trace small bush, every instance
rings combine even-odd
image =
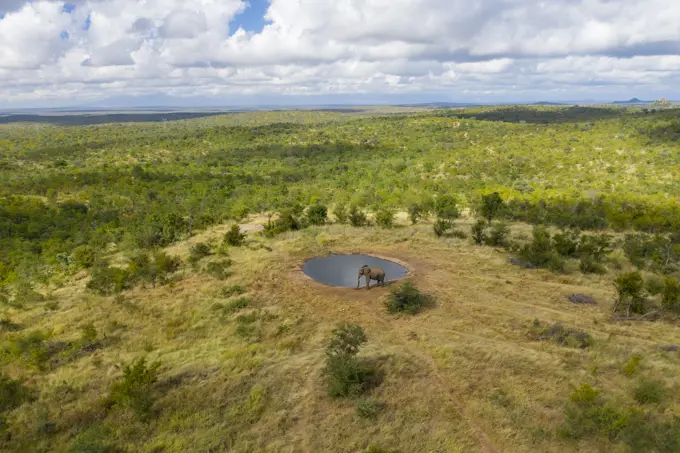
[[[81,327],[81,337],[79,341],[79,345],[84,348],[89,347],[96,344],[98,339],[98,333],[93,323],[89,322]]]
[[[624,410],[605,401],[601,396],[599,390],[595,390],[589,384],[583,384],[572,392],[569,403],[565,409],[565,422],[560,431],[563,436],[578,438],[590,435],[602,434],[613,440],[628,424],[629,414]]]
[[[38,330],[14,337],[3,346],[3,353],[10,357],[20,360],[29,365],[41,370],[43,370],[52,353],[48,340],[51,336],[50,332]]]
[[[342,324],[332,331],[332,337],[326,348],[326,353],[333,356],[348,355],[355,356],[359,351],[362,344],[366,343],[367,339],[363,328],[356,324]]]
[[[11,411],[20,406],[25,402],[31,400],[33,396],[32,392],[19,381],[10,378],[1,373],[0,374],[0,414]]]
[[[504,203],[502,198],[498,192],[494,192],[490,194],[482,195],[481,199],[481,203],[479,211],[480,215],[487,220],[489,224],[496,218],[501,214],[504,207]]]
[[[558,254],[565,257],[574,258],[578,257],[580,237],[580,232],[576,230],[567,230],[556,234],[553,238],[553,242],[555,250]]]
[[[366,214],[362,211],[355,205],[351,205],[348,215],[349,223],[354,227],[362,227],[368,225],[368,220]]]
[[[73,251],[73,255],[74,261],[77,266],[81,268],[89,268],[93,266],[96,259],[96,255],[94,249],[87,245],[86,245],[75,248]]]
[[[308,208],[306,216],[309,224],[314,225],[324,225],[327,220],[327,206],[318,203],[313,205]]]
[[[467,239],[467,233],[461,230],[454,230],[451,232],[451,236],[452,236],[459,239]]]
[[[630,376],[637,372],[639,370],[642,357],[638,355],[633,355],[629,360],[622,368],[622,371],[625,375]]]
[[[249,299],[245,297],[241,297],[229,302],[224,308],[225,311],[230,312],[234,312],[248,307],[250,303]]]
[[[458,205],[458,201],[456,197],[452,195],[447,194],[443,194],[438,196],[435,200],[434,210],[437,217],[442,219],[449,220],[454,220],[460,216],[460,211]]]
[[[645,289],[647,293],[653,296],[661,294],[664,292],[665,284],[664,280],[658,277],[653,275],[648,278],[645,282]]]
[[[471,227],[471,233],[473,240],[475,244],[480,245],[484,244],[487,240],[486,229],[487,223],[483,219],[478,219],[476,223]]]
[[[618,295],[618,299],[614,308],[614,312],[621,311],[625,311],[629,316],[631,312],[636,313],[644,313],[644,301],[642,294],[644,283],[642,276],[638,271],[619,275],[614,281],[614,285]]]
[[[437,219],[433,225],[433,230],[436,236],[439,237],[446,235],[449,230],[453,227],[453,223],[447,220],[443,219]]]
[[[605,274],[607,270],[605,266],[595,260],[595,258],[591,255],[586,255],[581,258],[579,264],[579,268],[582,273],[587,274]]]
[[[510,230],[508,226],[503,222],[495,222],[490,229],[486,243],[492,246],[498,246],[503,247],[507,245],[507,240]]]
[[[416,313],[431,302],[429,296],[422,293],[410,282],[407,282],[399,287],[394,287],[390,288],[390,293],[386,302],[386,306],[389,312],[396,313],[404,312],[410,314],[414,314]]]
[[[383,209],[376,212],[376,224],[383,228],[392,228],[394,223],[394,214],[391,210]]]
[[[304,226],[303,222],[298,218],[298,214],[299,208],[291,208],[280,211],[278,218],[275,221],[269,220],[264,228],[264,234],[268,237],[273,237],[287,231],[296,231],[302,229]]]
[[[424,209],[421,205],[417,204],[413,204],[408,207],[408,215],[410,220],[413,225],[417,224],[422,218],[424,213]]]
[[[112,385],[109,399],[115,404],[119,406],[131,409],[139,418],[144,419],[148,417],[151,413],[154,402],[154,385],[157,381],[158,377],[158,371],[161,365],[160,362],[154,362],[147,366],[146,359],[143,357],[124,366],[124,376]]]
[[[657,404],[661,402],[665,395],[666,391],[666,387],[662,381],[655,380],[646,378],[642,378],[637,384],[633,391],[633,396],[636,401],[641,404]]]
[[[199,242],[194,245],[190,246],[189,251],[190,255],[188,260],[192,263],[196,263],[202,259],[210,255],[211,253],[211,247],[207,243]]]
[[[334,209],[334,216],[337,223],[344,224],[348,223],[348,215],[347,208],[342,204],[337,204]]]
[[[91,280],[86,284],[86,288],[103,296],[117,294],[130,287],[131,285],[129,280],[130,276],[129,272],[125,269],[113,267],[100,267],[93,270]]]
[[[224,238],[224,242],[231,246],[237,247],[238,246],[242,246],[245,242],[246,234],[241,232],[239,224],[234,224],[226,234]]]
[[[666,277],[664,284],[662,295],[662,303],[663,307],[667,310],[676,312],[680,312],[680,282],[672,277]]]
[[[564,261],[557,253],[553,247],[550,235],[548,231],[543,227],[537,225],[533,230],[533,238],[531,243],[524,246],[520,251],[520,256],[527,262],[534,266],[539,267],[546,268],[554,272],[560,272],[564,270]]]
[[[359,395],[367,388],[374,373],[374,370],[357,360],[356,356],[361,345],[366,342],[366,337],[362,328],[355,324],[342,324],[333,330],[333,335],[326,349],[326,363],[323,373],[327,386],[329,395],[335,397],[349,397]]]
[[[373,398],[359,398],[356,403],[356,411],[358,416],[362,418],[371,419],[376,418],[380,411],[380,405],[378,401]]]
[[[224,260],[215,261],[208,263],[205,268],[205,273],[211,276],[216,279],[220,280],[224,280],[228,278],[232,273],[227,269],[232,265],[231,259],[222,259]]]
[[[243,287],[239,285],[234,284],[225,287],[221,289],[220,293],[222,297],[230,297],[234,295],[240,295],[245,293],[247,291]]]

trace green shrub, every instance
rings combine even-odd
[[[585,274],[605,274],[607,271],[606,267],[600,263],[591,255],[585,255],[580,259],[579,266],[580,271]]]
[[[639,370],[642,357],[638,355],[633,355],[629,360],[622,368],[622,371],[625,375],[630,376],[637,372]]]
[[[20,406],[25,402],[33,399],[33,392],[22,384],[20,381],[12,379],[0,373],[0,415],[7,412],[11,411]]]
[[[653,296],[661,294],[664,292],[665,284],[665,280],[654,275],[653,275],[646,279],[645,284],[645,289],[647,293]]]
[[[632,311],[632,313],[644,313],[645,309],[642,294],[644,283],[642,276],[639,272],[632,272],[630,273],[622,274],[616,277],[614,284],[618,297],[614,308],[614,312],[621,311],[625,311],[629,316]]]
[[[222,297],[230,297],[234,295],[240,295],[246,292],[245,288],[239,285],[235,284],[224,287],[224,288],[221,289],[220,293]]]
[[[578,253],[579,257],[590,257],[592,262],[600,263],[612,251],[611,247],[612,237],[607,234],[602,234],[598,235],[582,235],[579,242]]]
[[[654,415],[638,410],[632,410],[630,417],[629,422],[620,436],[631,452],[636,453],[675,453],[680,451],[680,417],[677,416],[670,420],[664,421],[659,420]]]
[[[368,341],[362,327],[356,324],[345,324],[340,325],[333,330],[331,339],[327,345],[326,350],[327,355],[335,356],[346,355],[354,356],[359,352],[360,346]]]
[[[155,398],[154,391],[154,385],[157,381],[160,367],[160,362],[154,362],[147,366],[146,359],[142,357],[124,366],[122,378],[113,384],[109,397],[110,401],[118,406],[131,409],[139,418],[144,419],[151,414]]]
[[[130,278],[130,274],[128,270],[115,267],[98,267],[93,270],[91,278],[86,287],[90,290],[104,296],[116,294],[131,287]]]
[[[394,287],[390,288],[390,293],[387,299],[386,306],[389,312],[396,313],[404,312],[410,314],[414,314],[431,303],[430,297],[422,293],[410,282],[406,282],[399,287]]]
[[[206,274],[211,276],[216,279],[220,280],[224,280],[228,278],[232,273],[228,269],[232,264],[232,259],[221,259],[223,260],[213,261],[207,264],[204,271]]]
[[[211,248],[209,244],[203,242],[199,242],[194,245],[190,246],[189,251],[190,256],[189,257],[189,261],[192,263],[196,263],[202,259],[210,255],[211,253]]]
[[[354,227],[362,227],[368,225],[368,220],[366,214],[362,211],[355,205],[351,205],[348,215],[349,223]]]
[[[503,222],[496,222],[491,225],[490,231],[486,240],[486,244],[493,246],[498,246],[503,247],[507,245],[507,240],[510,230],[508,226]],[[474,238],[476,243],[477,238]]]
[[[568,437],[579,438],[591,435],[602,435],[614,440],[629,423],[629,412],[605,401],[601,396],[599,390],[595,390],[589,384],[583,384],[572,392],[569,403],[565,408],[565,422],[560,430],[561,434]]]
[[[325,205],[317,203],[312,205],[308,208],[306,216],[309,224],[314,225],[324,225],[327,220],[327,208]]]
[[[361,345],[366,342],[366,337],[362,328],[355,324],[342,324],[333,330],[333,335],[326,349],[326,361],[323,373],[330,397],[348,397],[357,396],[367,389],[374,372],[372,368],[357,360],[356,356]]]
[[[424,213],[424,209],[421,205],[417,204],[413,204],[408,207],[407,211],[410,220],[413,225],[417,224],[422,218]]]
[[[228,312],[234,312],[244,308],[248,307],[251,301],[246,297],[240,297],[226,304],[224,310]]]
[[[437,237],[441,237],[447,234],[450,229],[453,228],[453,224],[451,221],[443,219],[437,219],[433,225],[433,231]]]
[[[481,203],[479,211],[479,214],[488,221],[489,224],[502,213],[504,205],[503,199],[498,192],[494,192],[490,194],[482,195],[481,199]]]
[[[459,239],[467,239],[467,233],[461,230],[454,230],[451,232],[451,236],[452,236]]]
[[[54,351],[50,347],[48,340],[52,333],[38,330],[21,335],[16,335],[9,341],[3,345],[3,354],[13,359],[21,360],[21,361],[40,370],[44,369],[47,362]]]
[[[334,215],[337,223],[344,224],[348,223],[349,219],[349,215],[346,207],[342,204],[337,204],[334,209]]]
[[[680,312],[680,281],[677,280],[671,277],[666,277],[664,284],[662,295],[662,303],[663,307],[667,310],[676,312]]]
[[[435,200],[434,210],[437,217],[442,219],[449,220],[454,220],[460,216],[460,211],[458,205],[458,201],[456,197],[452,195],[447,194],[443,194],[438,196]]]
[[[633,390],[633,396],[636,401],[641,404],[659,404],[665,396],[666,390],[665,384],[661,381],[645,378],[641,378]]]
[[[116,447],[112,439],[115,436],[110,428],[99,425],[90,425],[86,430],[78,434],[68,447],[67,453],[120,453],[124,451],[123,449]]]
[[[477,245],[481,245],[487,242],[487,238],[486,231],[487,223],[483,219],[478,219],[476,223],[471,227],[471,233],[473,240]]]
[[[558,254],[565,257],[574,258],[578,257],[579,253],[580,233],[578,230],[565,230],[553,236],[553,242],[555,250]]]
[[[85,245],[75,248],[73,251],[73,258],[76,265],[81,268],[89,268],[93,266],[96,259],[96,255],[94,250],[91,246]]]
[[[81,347],[89,347],[97,343],[98,337],[98,333],[92,321],[80,327],[81,332],[81,336],[79,342]]]
[[[393,227],[394,221],[394,212],[390,210],[386,209],[382,209],[375,213],[376,219],[376,224],[381,227],[389,229]]]
[[[230,229],[225,235],[224,242],[230,246],[235,246],[233,247],[242,246],[245,242],[246,234],[241,232],[239,224],[233,224]]]
[[[379,413],[381,409],[379,402],[373,398],[359,398],[355,404],[357,415],[362,418],[371,419],[376,418]]]
[[[539,267],[546,268],[554,272],[560,272],[564,270],[564,260],[558,255],[553,246],[549,232],[543,226],[535,226],[532,233],[533,238],[531,243],[524,246],[520,251],[520,256],[527,262],[534,266]]]

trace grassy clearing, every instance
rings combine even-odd
[[[3,408],[14,451],[106,451],[105,447],[129,451],[336,452],[390,451],[413,452],[504,452],[625,451],[646,435],[609,425],[583,426],[592,412],[565,414],[575,388],[588,384],[602,393],[602,405],[593,410],[628,417],[631,406],[650,413],[663,406],[663,416],[652,425],[673,435],[672,416],[680,413],[676,378],[680,371],[678,352],[659,350],[659,346],[680,343],[677,325],[667,322],[611,322],[611,311],[617,297],[612,282],[615,274],[560,274],[511,266],[503,250],[472,245],[472,241],[452,237],[436,238],[429,224],[406,226],[405,221],[387,234],[381,229],[331,225],[282,234],[273,239],[257,239],[268,248],[236,247],[230,250],[231,274],[222,280],[184,264],[176,281],[164,286],[135,287],[119,296],[101,296],[84,290],[84,281],[74,277],[51,294],[59,309],[49,310],[44,301],[6,310],[7,325],[17,326],[2,332],[4,369],[14,402]],[[299,266],[304,258],[328,253],[367,252],[404,261],[413,271],[408,280],[437,303],[415,316],[393,316],[384,307],[390,288],[357,291],[326,287],[304,278]],[[331,398],[323,376],[326,348],[333,329],[341,322],[361,325],[368,339],[356,356],[359,363],[369,364],[381,376],[380,385],[367,388],[359,398]],[[171,255],[188,256],[192,244],[223,235],[228,226],[220,226],[165,251]],[[102,346],[64,358],[59,347],[102,341]],[[598,305],[571,304],[567,296],[582,293],[597,299]],[[571,333],[588,333],[588,347],[572,347]],[[156,377],[134,367],[143,356],[147,365],[159,363]],[[540,323],[545,342],[528,333],[535,318]],[[511,235],[532,233],[526,225],[513,224]],[[463,218],[456,223],[467,231],[475,220]],[[154,399],[134,399],[145,388]],[[39,398],[20,396],[39,392]],[[562,435],[567,424],[572,435]]]

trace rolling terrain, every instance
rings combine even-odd
[[[680,333],[678,319],[680,304],[680,158],[678,109],[668,109],[649,114],[635,108],[534,106],[429,110],[297,111],[235,113],[173,122],[73,126],[0,124],[0,394],[0,447],[7,451],[110,452],[537,452],[671,452],[680,449]],[[308,257],[359,252],[393,259],[409,267],[408,278],[385,287],[359,290],[329,287],[310,280],[300,269]],[[367,339],[334,376],[331,345],[341,323],[360,326]],[[407,281],[426,302],[410,312],[390,310]],[[333,379],[355,385],[345,396],[333,390]],[[575,293],[593,298],[592,305],[571,302]]]

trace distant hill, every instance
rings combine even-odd
[[[166,121],[173,121],[225,114],[234,112],[166,112],[162,113],[114,113],[86,114],[16,114],[0,115],[0,124],[21,123],[37,123],[64,126],[89,125],[111,123],[161,122]]]
[[[643,101],[637,98],[633,98],[627,101],[614,101],[613,104],[625,105],[628,104],[647,104],[653,102],[651,101]]]

